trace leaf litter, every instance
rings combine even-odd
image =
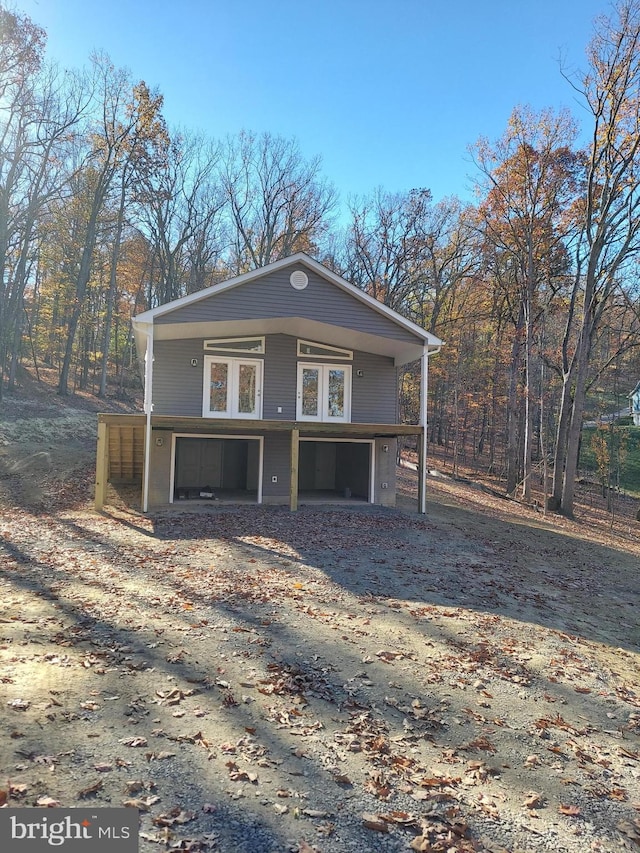
[[[533,530],[521,530],[487,507],[470,519],[467,508],[431,504],[427,518],[391,511],[302,510],[299,514],[257,507],[144,517],[128,511],[99,516],[81,510],[50,516],[16,509],[1,519],[4,549],[21,560],[2,569],[2,596],[14,618],[2,621],[1,665],[12,691],[1,712],[11,735],[0,747],[6,779],[0,779],[0,805],[127,805],[140,811],[141,849],[242,850],[278,851],[413,850],[458,853],[550,849],[607,853],[638,846],[640,799],[640,691],[637,641],[632,637],[633,559],[622,556],[615,569],[607,570],[591,544],[573,536],[570,557],[560,533]]]

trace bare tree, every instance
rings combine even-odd
[[[198,136],[176,133],[163,147],[162,154],[152,168],[146,167],[138,175],[139,184],[137,193],[140,220],[150,245],[155,272],[149,286],[148,305],[163,304],[213,282],[210,278],[223,248],[224,232],[222,220],[223,197],[216,183],[216,169],[219,157],[218,147]]]
[[[588,51],[589,69],[576,84],[593,119],[592,139],[587,156],[585,196],[576,214],[580,230],[575,250],[573,282],[563,343],[562,375],[563,385],[556,448],[552,505],[568,516],[573,516],[582,423],[593,344],[611,297],[624,280],[640,249],[640,0],[625,0],[615,7],[612,16],[599,18]]]
[[[10,12],[0,6],[0,397],[3,391],[5,367],[9,358],[12,364],[8,385],[13,384],[21,339],[24,295],[36,251],[37,228],[48,206],[62,191],[68,179],[65,163],[69,137],[78,121],[85,105],[84,95],[73,74],[62,75],[43,63],[44,33],[27,18]]]
[[[74,298],[67,324],[65,349],[57,392],[64,397],[68,392],[69,377],[76,334],[86,296],[101,218],[117,175],[128,152],[131,139],[135,133],[138,117],[134,111],[129,110],[133,88],[127,72],[115,68],[107,56],[99,54],[92,57],[92,74],[88,83],[95,95],[94,110],[83,135],[79,140],[78,201],[82,213],[80,254],[74,272]]]
[[[123,144],[118,177],[118,197],[110,263],[109,285],[106,302],[106,309],[102,340],[102,364],[98,396],[106,397],[109,356],[114,308],[117,290],[117,276],[127,204],[132,200],[132,185],[136,177],[136,170],[148,170],[155,159],[155,152],[166,140],[166,127],[161,113],[163,98],[156,93],[152,93],[143,81],[133,87],[131,102],[126,107],[126,118],[135,120],[130,136]]]
[[[243,132],[227,141],[221,169],[221,181],[232,226],[231,267],[238,273],[260,267],[298,251],[315,252],[318,243],[326,234],[336,198],[333,188],[320,177],[320,158],[307,160],[303,158],[295,141],[265,133],[259,136],[249,132]]]
[[[378,188],[369,196],[352,200],[350,207],[350,221],[340,262],[342,275],[375,298],[395,310],[402,310],[417,285],[419,276],[426,264],[425,244],[430,231],[432,207],[429,189],[414,190],[409,193],[391,193]]]

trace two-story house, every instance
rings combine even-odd
[[[143,363],[145,387],[144,415],[99,415],[96,487],[96,508],[105,504],[107,481],[140,481],[143,509],[192,500],[249,500],[259,503],[285,503],[294,511],[300,501],[336,498],[395,506],[395,468],[398,436],[415,435],[421,452],[419,503],[424,512],[428,359],[441,347],[441,341],[302,253],[298,254],[137,315],[133,322],[138,352]],[[421,363],[421,415],[419,424],[399,423],[398,405],[400,368],[419,359]]]

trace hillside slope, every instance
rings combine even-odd
[[[0,504],[52,510],[83,505],[93,497],[98,412],[136,412],[136,401],[102,400],[92,395],[77,393],[61,399],[55,392],[53,372],[40,369],[42,381],[38,382],[25,372],[21,375],[21,385],[14,393],[6,394],[0,405]]]

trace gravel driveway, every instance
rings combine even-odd
[[[100,516],[82,508],[48,514],[14,506],[2,514],[1,624],[0,793],[12,805],[100,806],[129,804],[140,809],[141,850],[210,850],[231,853],[386,851],[612,851],[637,848],[640,837],[640,692],[638,618],[638,547],[633,538],[596,541],[585,525],[553,521],[452,482],[433,481],[427,516],[414,514],[409,496],[398,510],[319,507],[302,509],[209,507],[148,517],[120,507]],[[411,473],[401,472],[402,487],[411,494]]]

